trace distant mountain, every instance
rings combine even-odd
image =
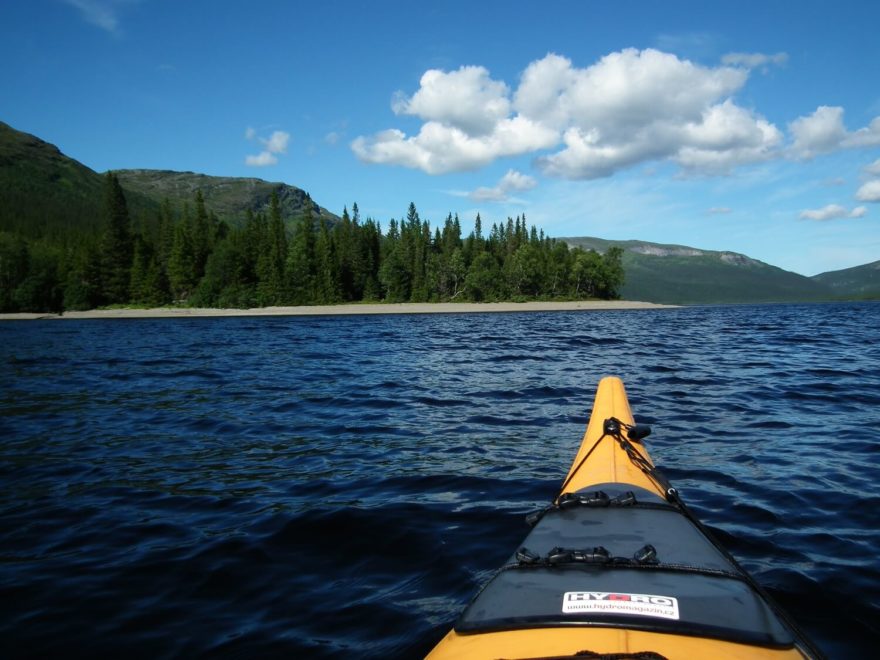
[[[88,233],[98,230],[104,222],[104,176],[62,153],[56,146],[0,122],[0,189],[2,196],[0,207],[0,230],[10,231],[32,238],[72,233]],[[196,190],[202,190],[207,208],[233,226],[243,222],[248,208],[256,212],[267,210],[272,191],[278,194],[284,219],[290,223],[304,211],[307,198],[305,191],[290,185],[251,178],[214,177],[193,173],[150,170],[115,170],[125,193],[132,221],[154,217],[166,197],[178,210],[185,201],[192,205]],[[338,217],[311,201],[314,217],[323,217],[333,223]]]
[[[880,260],[875,262],[843,270],[826,272],[812,277],[812,279],[831,289],[839,297],[862,299],[880,299]]]
[[[781,269],[738,253],[703,250],[686,246],[657,244],[643,241],[614,241],[588,237],[559,239],[571,245],[603,252],[613,245],[624,249],[623,262],[626,278],[621,294],[623,298],[673,304],[775,302],[783,301],[809,301],[830,300],[840,296],[824,282]]]
[[[289,223],[302,215],[309,203],[315,218],[323,217],[332,223],[339,219],[336,215],[321,207],[309,198],[306,192],[294,186],[278,182],[269,182],[255,178],[218,177],[195,173],[160,170],[131,169],[114,171],[124,189],[138,193],[155,200],[167,199],[177,207],[187,202],[191,205],[196,191],[201,190],[207,208],[211,210],[221,219],[235,225],[243,221],[248,210],[255,212],[268,211],[272,192],[278,195],[282,217]]]
[[[850,269],[825,273],[809,278],[767,264],[737,253],[710,251],[685,246],[581,237],[560,239],[571,245],[604,252],[611,246],[622,247],[626,281],[620,294],[625,298],[667,303],[732,303],[850,299],[880,299],[880,261]],[[0,122],[0,229],[28,238],[76,238],[97,232],[104,224],[104,176],[65,155],[55,146]],[[251,178],[214,177],[195,173],[149,170],[117,170],[133,221],[154,221],[164,198],[179,209],[184,203],[192,203],[196,191],[201,189],[207,208],[233,226],[242,222],[248,210],[257,212],[267,210],[272,193],[277,193],[285,220],[289,223],[299,216],[311,201],[313,214],[333,222],[339,218],[309,199],[304,190],[286,184]]]
[[[87,167],[63,154],[58,148],[32,135],[18,131],[0,121],[0,189],[3,193],[0,208],[0,229],[35,237],[70,232],[87,232],[99,228],[103,221],[104,197],[104,177]],[[152,201],[134,193],[127,202],[134,217],[158,206]]]

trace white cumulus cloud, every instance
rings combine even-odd
[[[557,138],[554,131],[521,117],[515,117],[500,121],[489,135],[472,136],[460,128],[433,121],[424,124],[417,136],[408,137],[400,130],[390,129],[369,137],[358,137],[351,143],[351,148],[360,159],[366,162],[400,165],[420,169],[429,174],[439,174],[474,169],[487,165],[499,157],[525,154],[554,144]]]
[[[467,194],[470,199],[477,202],[502,202],[510,199],[510,193],[531,190],[537,186],[537,181],[532,177],[515,170],[511,169],[501,178],[495,187],[481,187]]]
[[[284,131],[274,131],[268,139],[263,139],[259,140],[265,145],[267,151],[274,154],[282,154],[286,153],[288,144],[290,138],[290,134]]]
[[[392,106],[395,113],[415,115],[427,121],[436,122],[457,128],[472,136],[484,135],[492,132],[497,123],[507,118],[510,112],[509,90],[504,82],[492,80],[484,66],[463,66],[459,70],[447,73],[439,70],[428,70],[421,78],[419,90],[411,97],[407,98],[402,92],[398,92]]]
[[[848,148],[867,148],[880,146],[880,116],[874,118],[868,126],[847,134],[843,141],[842,146]]]
[[[844,109],[838,106],[819,106],[813,114],[801,117],[790,123],[789,128],[793,141],[790,150],[793,157],[801,159],[811,159],[817,155],[848,148],[863,148],[880,146],[880,117],[876,118],[866,127],[850,132],[846,128],[843,121]]]
[[[517,107],[544,117],[548,121],[570,125],[563,134],[564,150],[538,159],[537,164],[547,174],[574,179],[586,179],[608,176],[621,169],[652,160],[671,160],[689,171],[710,174],[725,173],[739,165],[765,160],[771,157],[783,138],[777,128],[761,117],[736,105],[729,96],[744,84],[748,75],[745,70],[729,67],[706,68],[661,51],[629,49],[606,56],[587,69],[574,69],[565,58],[551,56],[531,65],[525,73],[517,97]],[[541,85],[541,73],[549,70],[551,82],[549,90]]]
[[[820,106],[812,115],[800,117],[789,124],[789,131],[793,138],[791,150],[796,157],[807,159],[811,158],[818,154],[825,153],[838,149],[847,133],[846,129],[843,123],[843,107]]]
[[[499,158],[556,149],[555,153],[539,156],[535,163],[546,174],[575,180],[608,176],[621,169],[652,160],[672,160],[686,169],[718,174],[742,164],[766,160],[782,140],[781,132],[763,118],[734,104],[730,97],[746,83],[748,70],[735,66],[705,67],[657,50],[628,49],[607,55],[587,68],[576,68],[568,58],[552,53],[527,65],[515,90],[491,76],[486,68],[472,65],[450,72],[429,70],[422,76],[419,89],[410,96],[398,94],[392,106],[396,113],[417,116],[425,122],[414,136],[395,128],[355,139],[350,146],[364,162],[402,165],[436,174],[479,168]]]
[[[587,67],[579,67],[562,55],[551,53],[528,64],[515,85],[493,78],[484,66],[464,66],[454,71],[428,70],[421,77],[418,89],[412,94],[398,92],[391,103],[395,114],[416,117],[422,122],[417,132],[407,133],[396,127],[353,139],[351,149],[363,162],[416,168],[433,175],[477,169],[500,158],[533,154],[535,166],[547,176],[571,179],[596,179],[651,161],[675,162],[687,174],[724,175],[741,166],[790,155],[801,160],[842,148],[880,146],[880,116],[864,128],[849,133],[843,124],[843,108],[823,106],[810,115],[795,119],[789,126],[789,146],[782,131],[755,110],[737,105],[735,98],[755,68],[786,64],[787,54],[729,53],[718,66],[701,65],[662,50],[630,48],[607,54]]]
[[[880,158],[864,168],[865,173],[871,176],[876,176],[880,177]]]
[[[875,179],[865,183],[857,190],[856,197],[859,201],[868,202],[880,202],[880,179]]]
[[[800,218],[819,221],[848,218],[859,218],[864,216],[867,212],[866,207],[860,206],[850,210],[838,204],[831,204],[819,209],[805,210],[800,213]]]
[[[244,158],[246,166],[261,167],[271,166],[278,163],[278,159],[277,155],[286,153],[290,139],[290,133],[278,130],[272,132],[269,138],[259,137],[256,130],[251,127],[247,127],[245,131],[245,138],[249,141],[256,141],[263,145],[263,149],[256,155],[248,155]]]
[[[263,151],[256,155],[248,155],[245,159],[245,164],[248,166],[263,167],[277,164],[278,160],[276,156],[268,151]]]

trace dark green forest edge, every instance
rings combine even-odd
[[[432,229],[411,202],[405,218],[389,221],[385,232],[373,218],[361,219],[356,203],[335,222],[314,215],[309,203],[297,218],[283,218],[277,195],[273,194],[267,213],[248,211],[240,226],[231,226],[206,207],[201,191],[177,208],[169,201],[131,221],[126,194],[113,172],[104,176],[104,208],[96,211],[102,219],[87,226],[56,223],[51,231],[0,231],[0,312],[59,312],[117,305],[152,306],[174,305],[244,308],[284,305],[315,305],[367,301],[404,302],[606,299],[617,298],[624,279],[621,248],[611,248],[601,254],[549,238],[521,216],[493,226],[485,237],[478,214],[473,232],[463,237],[459,218],[450,214],[441,227]]]

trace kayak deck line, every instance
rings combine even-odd
[[[548,506],[525,517],[532,530],[511,557],[483,587],[428,657],[432,660],[451,658],[547,658],[581,656],[628,658],[818,658],[822,657],[785,613],[698,520],[654,464],[642,442],[651,429],[635,424],[622,381],[614,376],[601,379],[587,429],[557,497]]]

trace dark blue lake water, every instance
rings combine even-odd
[[[647,447],[698,515],[830,656],[844,658],[877,651],[880,638],[880,304],[707,307],[644,311],[372,317],[246,318],[0,322],[0,653],[1,657],[422,657],[445,633],[462,607],[527,534],[522,515],[555,497],[581,439],[599,377],[612,373],[624,378],[636,418],[654,426]]]

